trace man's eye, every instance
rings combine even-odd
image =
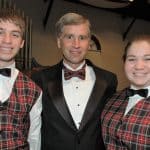
[[[0,34],[3,34],[5,32],[1,30],[0,29]]]
[[[71,34],[69,37],[68,35],[68,39],[72,39],[72,38]]]
[[[18,33],[13,33],[12,36],[15,37],[20,37],[22,36]]]
[[[80,40],[87,40],[88,38],[88,36],[80,36]]]
[[[73,39],[73,36],[71,35],[66,35],[65,38],[68,39]]]
[[[137,59],[132,58],[128,58],[127,61],[131,61],[129,62],[134,61]]]
[[[150,61],[150,58],[145,58],[145,61]]]

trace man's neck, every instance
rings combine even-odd
[[[66,63],[64,60],[63,62],[65,66],[69,69],[73,70],[77,70],[81,68],[82,68],[82,67],[85,63],[85,59],[84,61],[78,64],[72,64]]]

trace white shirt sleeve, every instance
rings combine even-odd
[[[36,102],[32,108],[30,112],[30,126],[28,140],[30,146],[30,150],[40,150],[41,148],[41,120],[42,104],[42,91],[39,97]]]

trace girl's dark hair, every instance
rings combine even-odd
[[[145,41],[149,43],[150,45],[150,35],[142,34],[140,35],[138,35],[134,37],[129,41],[125,47],[124,52],[122,58],[125,63],[127,55],[129,49],[134,42],[143,41]]]

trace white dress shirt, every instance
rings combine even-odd
[[[145,98],[137,94],[136,94],[133,96],[129,97],[128,106],[127,104],[126,110],[124,115],[126,115],[137,103],[143,99]],[[148,89],[148,96],[150,96],[150,86],[146,87],[143,89]],[[135,87],[131,85],[131,89],[135,89],[136,91],[136,88]]]
[[[83,115],[92,90],[96,79],[95,74],[92,68],[92,67],[86,65],[85,69],[86,75],[85,80],[80,79],[77,77],[73,77],[69,80],[65,80],[64,77],[64,71],[62,70],[63,88],[63,90],[66,102],[73,119],[77,128],[79,128],[81,120],[82,120]],[[69,69],[75,71],[81,69],[85,62],[78,67],[78,68],[74,70],[68,66],[68,65],[64,63],[65,66]]]
[[[30,146],[30,150],[40,150],[41,146],[41,119],[42,103],[41,104],[42,96],[42,91],[39,97],[36,102],[32,108],[30,112],[30,126],[28,140]],[[9,98],[12,91],[13,86],[16,79],[18,75],[19,71],[19,70],[15,68],[15,63],[11,65],[6,68],[11,68],[11,77],[7,77],[2,75],[0,75],[0,100],[2,103],[6,101]]]

